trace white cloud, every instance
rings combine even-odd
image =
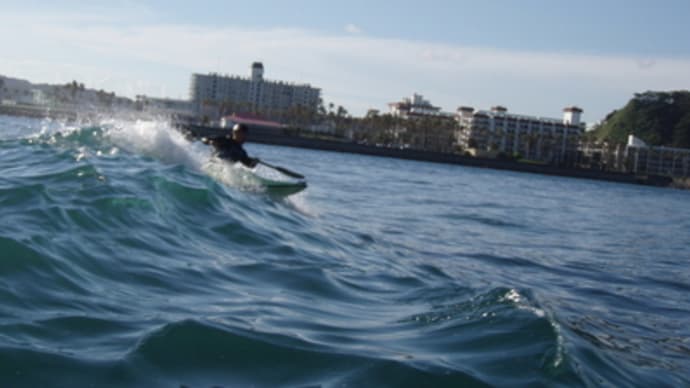
[[[645,58],[517,51],[372,37],[359,34],[328,35],[315,31],[290,28],[253,29],[234,27],[207,27],[183,25],[95,23],[81,23],[89,15],[78,15],[78,24],[65,15],[61,21],[52,17],[49,23],[33,23],[35,16],[24,18],[2,14],[0,18],[0,47],[4,48],[0,62],[0,73],[28,78],[34,81],[63,82],[76,79],[93,86],[132,96],[138,94],[187,96],[190,73],[214,71],[231,74],[248,74],[251,61],[260,60],[264,62],[267,78],[309,83],[322,88],[325,100],[344,106],[358,115],[370,107],[385,109],[385,104],[416,92],[422,93],[434,103],[448,110],[467,104],[482,108],[495,104],[507,105],[511,110],[523,113],[558,116],[563,106],[577,104],[584,108],[589,121],[598,120],[611,110],[620,107],[636,92],[651,89],[675,89],[687,87],[690,79],[690,58]]]

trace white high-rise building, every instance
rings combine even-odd
[[[251,65],[251,77],[247,78],[238,76],[221,75],[214,73],[205,75],[199,74],[192,74],[190,93],[190,98],[199,111],[204,104],[223,104],[231,106],[233,110],[240,112],[256,112],[271,115],[293,109],[301,108],[307,111],[316,112],[320,101],[320,89],[312,87],[308,84],[296,84],[279,81],[269,81],[264,79],[264,68],[262,63],[256,62]]]
[[[512,155],[518,154],[525,158],[535,160],[562,162],[576,153],[579,140],[584,131],[585,125],[580,119],[583,110],[577,107],[568,107],[564,109],[563,119],[536,117],[509,113],[507,108],[500,106],[495,106],[489,111],[485,111],[463,106],[457,109],[456,118],[460,127],[456,135],[457,142],[463,149],[474,149],[482,151],[488,151],[501,152]]]

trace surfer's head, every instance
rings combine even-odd
[[[243,124],[235,124],[232,129],[233,135],[233,140],[241,144],[245,141],[248,130],[247,126]]]

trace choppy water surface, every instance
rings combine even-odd
[[[210,387],[215,386],[397,386],[685,386],[690,384],[690,196],[689,192],[267,146],[248,145],[249,153],[307,175],[310,187],[295,197],[281,198],[235,185],[231,170],[212,161],[204,144],[190,144],[161,122],[109,122],[75,126],[53,122],[0,116],[0,386],[162,386]]]

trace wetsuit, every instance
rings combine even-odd
[[[241,144],[231,139],[221,137],[213,140],[213,144],[216,156],[222,159],[229,160],[236,162],[238,161],[249,167],[254,167],[256,160],[249,157]]]

